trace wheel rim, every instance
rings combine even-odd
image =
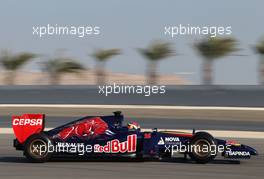
[[[200,139],[198,140],[194,143],[195,151],[194,151],[197,156],[203,158],[208,156],[209,154],[210,156],[211,151],[210,153],[210,148],[211,144],[209,143],[210,142],[204,139]],[[207,151],[204,150],[206,146],[207,150]]]
[[[36,139],[31,142],[29,150],[30,150],[30,153],[33,157],[38,158],[42,158],[46,156],[48,152],[47,149],[47,145],[45,141],[41,139]]]

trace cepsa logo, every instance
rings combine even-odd
[[[43,120],[41,119],[27,119],[19,118],[15,118],[13,121],[13,125],[16,126],[21,126],[26,125],[35,126],[42,125]]]
[[[137,140],[137,135],[135,134],[133,135],[131,135],[127,136],[127,141],[121,142],[117,139],[109,141],[108,141],[106,145],[102,146],[98,144],[95,144],[94,147],[94,152],[97,153],[119,153],[119,152],[123,153],[127,152],[131,153],[132,152],[136,152]]]

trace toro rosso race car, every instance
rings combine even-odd
[[[122,157],[141,159],[154,159],[175,158],[180,156],[186,158],[190,157],[190,159],[199,163],[206,163],[212,160],[219,154],[226,158],[237,159],[248,159],[253,155],[257,155],[257,151],[249,146],[232,141],[217,139],[206,132],[197,132],[187,133],[172,131],[161,131],[154,129],[151,131],[142,131],[137,123],[133,122],[126,125],[122,124],[124,116],[119,112],[114,112],[114,115],[108,116],[87,116],[64,125],[55,128],[48,131],[44,131],[45,115],[41,114],[25,114],[21,116],[12,116],[12,123],[13,128],[16,138],[14,141],[14,147],[18,150],[22,150],[27,159],[33,162],[45,162],[54,157],[79,156],[85,158],[105,158]]]

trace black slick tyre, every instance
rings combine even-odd
[[[29,161],[32,162],[37,163],[41,163],[45,162],[49,160],[52,154],[48,150],[49,145],[47,144],[51,143],[50,139],[43,133],[38,133],[40,134],[34,134],[27,139],[25,143],[24,154]]]
[[[199,163],[203,164],[207,163],[211,161],[216,157],[217,153],[217,141],[214,139],[215,138],[208,133],[204,132],[196,132],[190,142],[190,147],[191,145],[192,149],[189,153],[190,158],[196,162]]]

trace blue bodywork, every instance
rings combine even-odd
[[[115,153],[109,152],[102,152],[98,153],[93,151],[86,153],[85,154],[86,157],[101,156],[136,157],[151,158],[174,157],[173,152],[175,148],[181,149],[182,145],[188,146],[195,135],[195,131],[192,133],[185,133],[177,131],[161,131],[154,129],[151,131],[141,131],[140,129],[134,130],[130,130],[125,126],[123,124],[124,116],[119,113],[114,114],[116,115],[106,116],[100,116],[100,118],[108,124],[109,131],[111,131],[111,135],[107,134],[103,134],[95,138],[72,136],[64,140],[57,137],[60,132],[64,129],[75,124],[83,121],[90,118],[94,118],[96,116],[87,116],[82,118],[66,124],[44,132],[49,138],[52,142],[55,145],[59,143],[72,144],[76,144],[81,143],[85,145],[95,146],[93,145],[106,146],[109,141],[117,140],[121,143],[127,141],[129,136],[136,135],[136,151],[132,152],[125,152],[123,153],[119,152]],[[226,147],[228,143],[232,152],[227,152],[225,151],[221,152],[221,155],[226,158],[244,159],[248,159],[253,155],[257,155],[257,151],[251,147],[241,144],[235,143],[231,143],[228,141],[219,139],[215,139],[217,145],[221,145]],[[17,149],[23,150],[23,144],[14,144]],[[179,154],[185,157],[188,152],[176,151],[178,152],[174,154]],[[69,155],[73,153],[55,153],[61,155]]]

